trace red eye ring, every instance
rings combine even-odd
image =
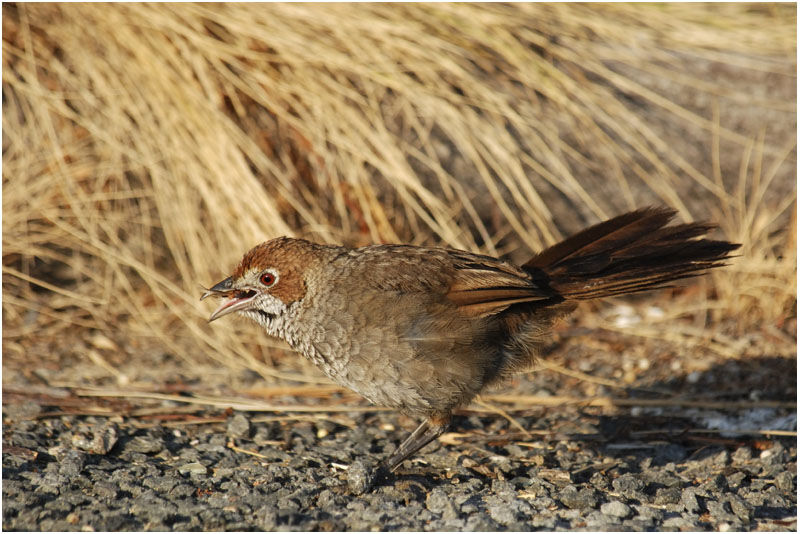
[[[264,272],[260,277],[261,284],[267,287],[271,286],[276,282],[276,277],[273,273],[269,272]]]

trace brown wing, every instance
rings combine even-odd
[[[510,264],[488,256],[477,255],[459,251],[451,251],[450,255],[454,261],[454,277],[446,296],[452,302],[466,315],[479,317],[500,313],[513,304],[546,299],[554,295],[548,289],[537,286],[528,273]]]
[[[552,291],[536,284],[529,273],[513,265],[492,257],[452,249],[417,247],[402,245],[372,245],[349,253],[358,254],[359,262],[348,262],[348,276],[357,277],[364,284],[377,289],[407,293],[428,293],[434,301],[443,295],[464,314],[471,317],[481,317],[499,313],[514,304],[546,299],[553,296]],[[347,260],[343,255],[342,262]]]

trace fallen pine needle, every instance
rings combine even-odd
[[[660,430],[636,431],[629,433],[632,437],[656,434],[676,434],[685,433],[700,434],[705,433],[720,434],[743,435],[764,435],[787,436],[797,436],[797,431],[762,429],[701,429],[674,430]]]
[[[712,401],[670,398],[666,399],[648,399],[601,397],[542,396],[530,395],[493,394],[495,395],[484,395],[483,398],[497,402],[530,406],[552,406],[575,405],[590,406],[611,408],[616,407],[680,407],[728,410],[770,407],[768,408],[796,408],[796,402],[780,401]]]
[[[618,381],[597,377],[578,371],[566,368],[554,362],[543,359],[538,362],[539,366],[546,369],[587,382],[594,383],[620,389],[625,389],[631,386],[622,384]]]
[[[228,442],[227,445],[233,451],[257,457],[266,460],[272,460],[272,458],[250,450],[241,448],[236,446],[233,442]],[[282,442],[269,442],[264,444],[277,445],[282,445]]]
[[[239,411],[250,412],[308,412],[312,413],[323,412],[371,412],[386,411],[390,408],[371,406],[345,406],[281,405],[267,404],[247,399],[237,398],[189,396],[134,391],[112,390],[97,388],[83,388],[74,390],[75,395],[87,397],[110,397],[135,398],[176,402],[228,408]]]
[[[133,425],[139,428],[153,428],[157,427],[174,428],[195,425],[223,423],[228,419],[224,417],[213,417],[201,418],[196,418],[178,421],[160,421],[148,423],[137,423]]]
[[[483,395],[477,406],[473,404],[466,411],[499,414],[511,421],[508,412],[523,410],[536,406],[553,407],[574,405],[588,407],[616,408],[623,407],[673,407],[727,410],[738,410],[758,408],[783,408],[796,409],[796,402],[786,401],[714,401],[679,398],[651,399],[600,397],[549,396],[507,394]],[[226,408],[246,412],[330,413],[365,412],[371,413],[391,410],[390,408],[364,405],[356,406],[292,404],[271,404],[238,397],[208,397],[197,395],[193,396],[150,392],[88,387],[84,386],[71,390],[77,397],[95,397],[141,399]],[[94,415],[125,415],[124,411],[116,410],[101,407],[91,408],[83,407],[83,412],[90,412]],[[487,401],[514,405],[503,409],[486,404]],[[524,432],[529,432],[516,422],[517,427]]]
[[[507,420],[511,424],[522,432],[528,436],[532,435],[516,420],[504,410],[498,407],[484,401],[479,398],[477,398],[474,402],[490,411],[495,413],[501,416]]]
[[[303,385],[301,386],[280,386],[251,388],[242,392],[249,396],[260,397],[289,396],[306,397],[326,397],[335,393],[344,393],[351,394],[351,392],[345,388],[336,385],[314,386]]]

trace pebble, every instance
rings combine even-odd
[[[652,449],[611,451],[589,442],[554,441],[552,448],[537,443],[531,456],[528,446],[488,445],[491,454],[506,456],[498,465],[469,447],[431,446],[371,490],[369,480],[374,462],[393,449],[402,437],[402,431],[382,430],[381,423],[390,420],[397,430],[406,425],[391,414],[349,414],[356,422],[355,427],[336,425],[321,444],[316,423],[297,433],[282,424],[257,425],[270,431],[262,436],[285,444],[247,442],[244,447],[262,455],[253,456],[227,448],[228,440],[247,435],[247,414],[234,414],[222,425],[189,425],[177,433],[163,428],[131,428],[124,419],[105,425],[103,419],[69,416],[43,421],[4,422],[3,527],[7,530],[194,530],[348,531],[357,529],[442,531],[525,530],[793,530],[794,522],[784,526],[774,521],[795,517],[796,449],[787,439],[763,458],[733,451],[726,464],[720,449],[711,453],[709,461],[697,461],[697,449],[687,445],[689,460],[659,464]],[[71,438],[80,433],[90,443],[114,427],[118,441],[105,452],[78,449]],[[523,425],[549,424],[536,417],[516,416]],[[471,417],[494,433],[491,418]],[[783,464],[770,460],[773,455],[783,459]]]
[[[146,436],[135,436],[124,445],[125,450],[138,453],[147,454],[151,454],[159,452],[163,449],[163,442],[152,437]]]
[[[624,474],[612,481],[612,485],[615,491],[630,499],[640,499],[643,497],[642,492],[645,483],[639,478],[631,474]]]
[[[118,430],[116,424],[108,424],[100,427],[95,433],[92,452],[96,454],[108,454],[116,444],[118,440]]]
[[[784,453],[784,449],[779,443],[776,444],[770,449],[765,450],[761,452],[760,457],[761,460],[765,460],[765,464],[781,464],[785,462]]]
[[[207,474],[207,467],[202,464],[198,462],[192,462],[183,465],[178,468],[179,473],[186,475],[186,474],[193,475],[203,475]]]
[[[796,475],[788,471],[783,471],[775,476],[775,484],[777,488],[783,491],[788,492],[793,491],[796,485]]]
[[[696,495],[696,488],[691,487],[683,490],[681,496],[681,503],[686,511],[690,513],[696,513],[700,512],[701,508],[698,499]]]
[[[742,464],[747,462],[751,460],[752,456],[752,452],[750,448],[751,447],[743,446],[736,449],[731,458],[734,464]]]
[[[731,510],[738,518],[747,523],[751,520],[754,509],[753,505],[752,505],[737,495],[730,495],[725,497],[730,504]]]
[[[705,504],[708,511],[712,518],[716,521],[728,521],[734,518],[733,512],[729,502],[723,501],[708,500]]]
[[[238,413],[229,419],[227,426],[227,435],[232,438],[249,438],[251,433],[251,425],[249,419],[244,414]]]
[[[607,490],[609,487],[609,483],[608,478],[599,472],[595,472],[590,478],[589,483],[591,486],[599,490]]]
[[[435,514],[441,515],[443,519],[454,519],[458,517],[458,513],[452,499],[440,488],[434,488],[428,495],[426,499],[426,508]]]
[[[731,459],[728,450],[724,449],[718,453],[710,458],[711,463],[717,466],[724,466],[729,464]]]
[[[69,450],[60,461],[59,470],[59,474],[69,477],[75,477],[82,471],[86,462],[86,454],[76,450]]]
[[[739,471],[729,475],[727,478],[727,484],[729,488],[738,488],[744,484],[747,478],[747,474],[743,472]]]
[[[629,517],[632,513],[631,508],[625,504],[619,501],[612,501],[601,505],[600,512],[606,516],[610,516],[618,518],[625,518]]]
[[[680,489],[676,487],[670,487],[668,488],[659,488],[657,491],[653,502],[658,505],[675,504],[681,502],[682,494]]]
[[[716,474],[709,479],[703,486],[703,490],[709,493],[716,493],[727,489],[727,481],[726,477],[721,474]]]
[[[663,527],[669,530],[676,531],[689,531],[694,530],[693,526],[693,522],[684,518],[680,516],[675,517],[671,517],[665,520],[662,524]]]
[[[580,491],[573,485],[568,485],[560,491],[558,498],[565,506],[571,509],[588,509],[595,508],[597,504],[597,499],[592,490],[587,488],[581,489]]]
[[[502,525],[510,525],[516,522],[518,515],[508,505],[502,502],[495,502],[487,507],[489,514],[493,520]]]
[[[360,460],[355,460],[349,467],[347,471],[347,479],[349,487],[354,494],[359,495],[365,493],[370,486],[372,479],[372,473],[365,463]]]
[[[661,521],[664,515],[664,511],[660,509],[645,505],[634,505],[635,514],[636,518],[641,520],[650,525],[656,524]]]

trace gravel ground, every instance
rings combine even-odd
[[[242,398],[268,386],[251,373],[237,381],[210,377],[189,379],[168,370],[165,363],[135,366],[153,380],[147,390],[179,395],[187,402],[130,396],[88,395],[77,386],[58,386],[56,379],[89,377],[86,365],[29,371],[4,367],[2,525],[5,530],[496,530],[797,530],[796,438],[736,429],[796,430],[796,359],[781,357],[705,362],[701,356],[679,360],[654,345],[618,352],[616,338],[595,334],[551,357],[566,368],[632,385],[622,390],[546,370],[523,376],[503,390],[545,399],[566,395],[626,399],[625,405],[531,406],[498,403],[514,422],[477,404],[459,414],[451,431],[400,468],[394,477],[365,495],[353,495],[348,485],[358,467],[386,456],[418,422],[392,411],[342,410],[343,406],[367,406],[346,392],[293,396],[282,394],[258,399],[269,404],[333,407],[329,410],[304,413],[243,411],[199,405],[193,397]],[[688,399],[696,404],[681,404],[673,399]]]
[[[733,449],[706,443],[698,449],[667,442],[656,444],[593,440],[466,439],[461,445],[433,445],[416,461],[406,463],[393,480],[359,497],[348,492],[346,467],[356,460],[387,453],[398,439],[390,414],[350,414],[357,428],[348,428],[327,420],[253,423],[251,414],[232,413],[225,424],[135,428],[120,420],[74,416],[14,422],[3,430],[3,528],[7,530],[479,530],[796,530],[796,448],[792,441],[769,440]],[[469,415],[459,420],[463,427],[503,433],[506,421]],[[520,423],[537,425],[534,417],[521,417]],[[19,407],[35,413],[36,404]]]

